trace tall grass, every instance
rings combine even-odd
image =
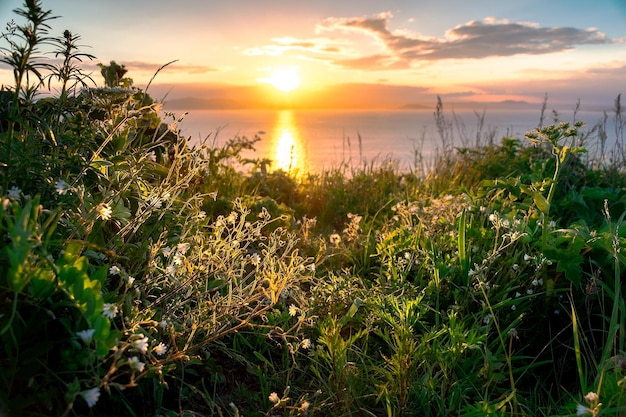
[[[484,114],[476,114],[477,130],[471,133],[459,119],[445,113],[440,99],[434,114],[442,145],[434,163],[404,173],[391,161],[370,162],[296,176],[267,169],[267,161],[242,159],[242,151],[254,147],[256,139],[235,138],[218,148],[207,142],[191,148],[176,126],[183,116],[161,114],[160,105],[121,73],[119,64],[101,65],[108,87],[92,87],[78,63],[93,56],[80,53],[75,35],[49,36],[52,14],[30,0],[17,13],[23,20],[4,35],[3,62],[15,69],[15,85],[3,86],[0,111],[6,121],[0,133],[3,190],[0,216],[0,415],[75,415],[362,416],[613,415],[626,412],[623,287],[626,201],[621,96],[615,101],[615,150],[604,149],[609,132],[600,127],[585,131],[578,121],[545,125],[543,109],[538,129],[525,137],[495,140],[494,132],[484,127]],[[34,56],[50,46],[65,58],[59,68]],[[36,93],[51,88],[50,80],[61,82],[60,94],[35,101]],[[599,159],[583,153],[596,135],[601,142]],[[460,147],[452,141],[458,133],[464,139]]]

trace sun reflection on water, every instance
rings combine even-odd
[[[291,110],[281,110],[278,114],[277,120],[272,137],[273,161],[272,167],[277,170],[279,169],[291,173],[304,172],[305,168],[303,141],[294,115]]]

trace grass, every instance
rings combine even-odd
[[[623,288],[626,188],[621,95],[615,100],[616,149],[605,149],[606,129],[554,121],[521,138],[495,139],[490,131],[466,138],[462,148],[451,147],[456,117],[447,115],[440,100],[435,115],[442,147],[434,162],[404,173],[388,162],[293,176],[281,171],[268,171],[266,161],[242,159],[241,152],[254,147],[256,139],[235,138],[218,148],[204,144],[191,148],[176,127],[177,115],[160,116],[160,104],[132,84],[119,64],[101,65],[107,88],[94,88],[77,63],[93,57],[79,53],[75,35],[49,36],[51,14],[31,0],[17,13],[25,22],[11,25],[3,36],[2,62],[14,68],[15,84],[1,90],[0,179],[0,415],[265,416],[617,415],[626,413]],[[50,66],[37,49],[50,46],[66,57],[61,68]],[[60,82],[60,94],[36,100],[51,78]],[[600,142],[601,153],[584,153]]]

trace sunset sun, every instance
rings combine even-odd
[[[297,68],[291,67],[286,67],[282,68],[278,68],[274,70],[271,76],[268,80],[269,83],[277,89],[284,92],[289,92],[299,87],[301,82],[299,74]]]

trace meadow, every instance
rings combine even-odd
[[[450,141],[454,120],[439,100],[435,114],[441,143],[436,157],[406,173],[390,161],[297,174],[269,170],[266,160],[242,157],[242,152],[254,148],[258,138],[234,137],[221,147],[189,144],[178,128],[180,116],[165,112],[147,89],[136,89],[119,64],[101,65],[104,85],[100,88],[80,64],[96,58],[80,51],[80,37],[67,31],[58,37],[51,36],[53,15],[34,0],[27,0],[3,34],[0,61],[12,68],[15,83],[0,92],[0,416],[479,416],[626,415],[625,305],[622,284],[626,262],[626,160],[624,111],[618,94],[612,115],[615,129],[559,121],[557,112],[538,127],[521,138],[507,137],[453,147]],[[615,146],[605,149],[608,137]]]

